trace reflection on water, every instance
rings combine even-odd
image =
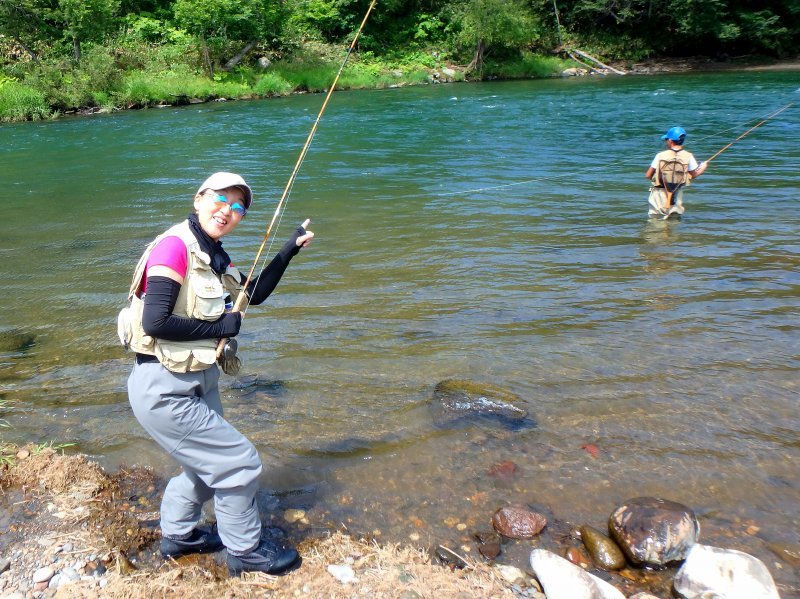
[[[790,110],[723,155],[687,193],[682,221],[647,220],[647,184],[642,174],[676,114],[657,91],[668,86],[682,93],[681,124],[690,131],[690,149],[701,159],[731,140],[728,131],[772,110],[797,88],[789,72],[466,85],[338,94],[307,158],[277,237],[279,243],[293,225],[311,216],[317,237],[294,261],[273,299],[248,313],[239,342],[243,377],[222,379],[226,416],[258,446],[265,461],[263,508],[301,507],[329,522],[392,540],[470,544],[470,533],[486,527],[495,509],[514,502],[538,505],[558,518],[600,527],[617,504],[633,496],[658,495],[690,505],[700,514],[705,535],[775,563],[769,545],[798,546],[800,419],[796,408],[798,363],[798,176],[791,148],[800,147],[800,117]],[[123,303],[132,268],[147,241],[187,214],[195,185],[214,169],[240,171],[257,191],[255,209],[225,246],[238,264],[247,267],[321,98],[306,96],[289,99],[150,111],[0,128],[0,165],[8,226],[0,240],[0,399],[13,403],[0,414],[13,424],[4,439],[71,441],[109,466],[137,461],[168,475],[175,469],[134,421],[124,388],[131,361],[115,343],[115,316]],[[439,382],[456,379],[505,390],[532,425],[506,426],[495,418],[469,418],[453,426],[438,426],[429,408]],[[788,566],[773,572],[788,597],[798,575]],[[519,468],[510,480],[491,476],[492,466],[510,460]],[[503,559],[524,565],[525,544],[504,546]],[[613,153],[609,154],[608,123],[614,124]],[[744,534],[749,522],[758,524],[757,535]],[[731,187],[744,204],[731,203]]]

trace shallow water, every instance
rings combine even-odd
[[[769,551],[770,542],[799,546],[800,422],[797,406],[799,285],[800,111],[792,107],[721,154],[685,196],[686,214],[681,222],[648,221],[645,171],[666,128],[679,123],[689,131],[688,149],[705,159],[768,114],[799,97],[797,73],[727,73],[436,86],[335,94],[317,133],[276,235],[280,243],[300,221],[311,216],[317,240],[295,259],[273,298],[248,312],[239,342],[244,378],[222,380],[228,418],[258,445],[265,463],[263,507],[303,507],[324,520],[392,541],[419,535],[419,544],[465,543],[471,531],[488,527],[493,510],[511,502],[542,506],[557,518],[602,527],[614,507],[632,496],[657,495],[693,506],[709,531],[731,530],[728,544],[763,558],[788,598],[800,584],[798,572]],[[13,425],[2,433],[7,440],[72,442],[110,467],[138,462],[169,476],[175,469],[138,426],[126,402],[125,385],[131,360],[115,343],[115,317],[125,298],[132,269],[146,242],[188,213],[195,187],[213,170],[240,171],[256,191],[256,208],[225,245],[240,266],[248,268],[323,97],[300,96],[277,100],[214,104],[0,126],[0,190],[6,221],[0,239],[0,328],[34,335],[33,343],[0,356],[0,398],[13,403],[0,414]],[[427,405],[437,383],[447,378],[492,383],[516,394],[536,425],[515,430],[483,420],[451,428],[436,426]],[[511,483],[487,475],[490,466],[511,459],[521,468]],[[589,442],[600,450],[596,459],[580,447]]]

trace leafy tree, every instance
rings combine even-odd
[[[62,21],[65,38],[71,41],[73,49],[73,55],[76,61],[80,61],[81,55],[81,43],[85,41],[93,41],[98,40],[113,27],[115,23],[113,19],[120,5],[120,0],[58,0],[58,11]]]
[[[298,34],[303,38],[317,39],[328,42],[335,42],[351,31],[354,26],[354,15],[358,8],[358,0],[301,0],[293,2],[291,12],[291,21]]]
[[[520,0],[468,0],[464,1],[454,1],[451,5],[454,25],[456,29],[456,44],[474,49],[472,59],[468,66],[468,70],[479,69],[487,52],[494,47],[506,48],[524,46],[538,37],[536,21],[529,7]]]
[[[81,57],[81,43],[88,41],[98,41],[116,26],[114,19],[121,0],[0,0],[0,32],[10,37],[26,49],[33,58],[37,58],[36,46],[43,44],[53,45],[63,40],[69,42],[75,60],[79,61]]]
[[[230,52],[235,48],[240,52],[227,62],[223,68],[230,69],[260,41],[271,41],[278,36],[283,13],[281,6],[278,2],[270,0],[176,0],[174,7],[174,16],[177,25],[200,40],[205,63],[210,75],[213,75],[215,66]]]
[[[37,46],[43,42],[51,42],[60,37],[61,33],[55,14],[58,6],[47,0],[0,0],[0,33],[10,38],[26,51],[33,60],[38,60]]]

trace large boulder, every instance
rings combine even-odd
[[[661,567],[672,562],[683,560],[696,542],[699,535],[699,524],[693,511],[682,504],[654,497],[641,497],[629,500],[615,510],[609,518],[608,526],[612,537],[620,547],[630,562],[639,566]]]
[[[696,544],[690,550],[686,559],[673,581],[674,589],[683,599],[699,599],[709,597],[720,597],[726,599],[780,599],[776,586],[765,564],[758,559],[743,552]]]
[[[530,559],[531,568],[539,581],[548,599],[625,599],[624,595],[617,589],[608,583],[590,574],[572,563],[545,549],[535,549],[531,552]]]

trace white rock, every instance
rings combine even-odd
[[[767,568],[762,561],[744,552],[696,544],[690,550],[683,565],[678,572],[673,582],[675,590],[686,599],[698,599],[709,596],[719,596],[728,599],[780,599],[776,586]]]
[[[332,565],[327,565],[327,571],[337,580],[341,583],[345,584],[358,581],[352,568],[347,565]]]
[[[523,571],[516,567],[502,564],[495,566],[495,570],[508,582],[513,584],[520,580],[524,581],[526,577]]]
[[[52,578],[54,574],[54,570],[49,567],[43,567],[38,569],[33,573],[32,580],[34,584],[36,583],[48,581]]]
[[[548,599],[625,599],[624,595],[614,587],[606,582],[590,574],[579,567],[551,552],[543,549],[535,549],[531,552],[530,559],[531,566]]]

